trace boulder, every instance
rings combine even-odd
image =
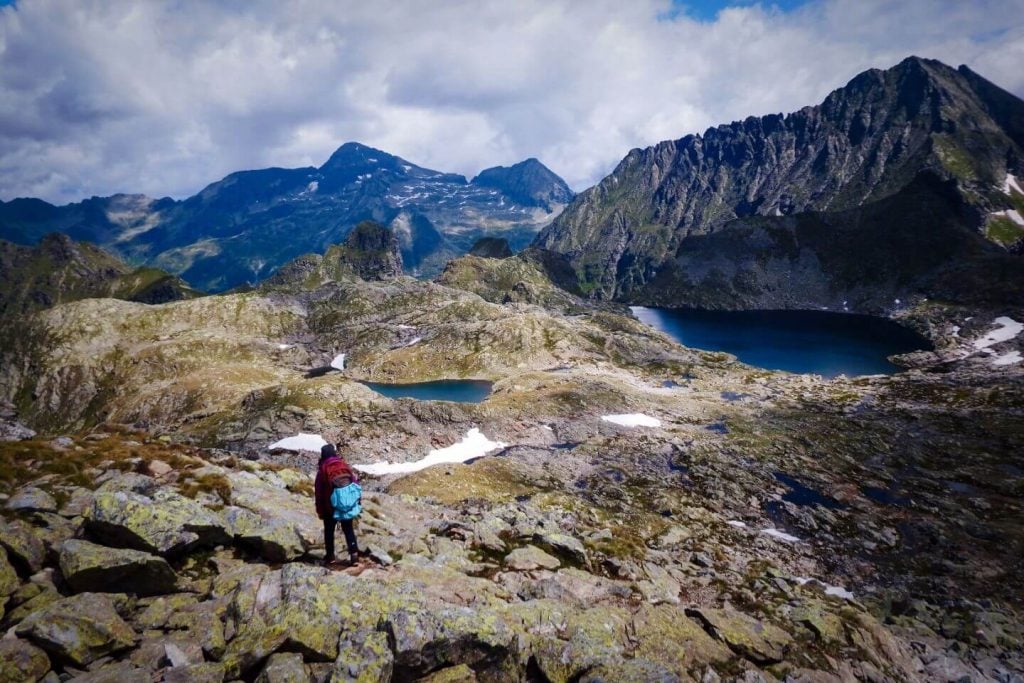
[[[257,678],[255,683],[309,683],[309,675],[304,665],[302,655],[297,653],[278,653],[271,656]]]
[[[633,683],[679,683],[683,680],[692,680],[688,678],[683,679],[660,664],[643,659],[629,659],[616,662],[602,664],[588,671],[579,679],[579,683],[617,683],[623,681],[629,681]]]
[[[227,528],[239,545],[251,550],[267,561],[274,562],[285,562],[297,559],[306,553],[307,546],[291,522],[286,520],[274,519],[264,520],[260,515],[244,508],[236,507],[229,507],[222,512]]]
[[[46,549],[42,540],[36,532],[34,527],[19,519],[0,522],[0,543],[7,551],[9,557],[15,565],[19,565],[29,573],[35,573],[42,569],[46,556]]]
[[[519,571],[527,571],[537,569],[556,569],[561,565],[559,560],[535,546],[529,545],[511,551],[504,559],[505,565],[511,569]]]
[[[575,561],[581,564],[586,564],[587,558],[584,546],[580,540],[570,535],[556,532],[541,532],[534,535],[535,541],[548,545],[556,551],[567,555]]]
[[[163,683],[222,683],[226,678],[225,666],[219,663],[211,662],[202,663],[169,669],[164,674]]]
[[[43,678],[50,669],[49,659],[44,651],[28,642],[17,638],[5,638],[0,641],[0,683],[34,683]]]
[[[165,623],[165,628],[175,632],[180,632],[183,636],[198,644],[209,658],[219,660],[224,654],[226,647],[225,627],[222,618],[224,607],[220,601],[207,601],[184,606],[173,612],[167,619]]]
[[[11,595],[19,589],[20,582],[14,567],[9,563],[7,552],[0,547],[0,605],[3,605],[6,597]]]
[[[71,539],[65,542],[60,548],[59,563],[62,575],[75,592],[91,591],[98,592],[126,592],[141,595],[166,594],[176,591],[178,577],[168,563],[161,557],[137,550],[109,548],[82,540]]]
[[[565,629],[549,636],[536,638],[531,646],[541,672],[552,682],[564,682],[577,679],[581,674],[599,665],[621,661],[624,656],[625,634],[626,626],[629,622],[629,614],[625,609],[614,607],[595,607],[584,611],[568,613]]]
[[[111,545],[130,548],[163,555],[179,554],[199,545],[211,546],[229,542],[230,537],[220,516],[202,505],[169,490],[159,489],[151,497],[125,491],[109,491],[96,494],[88,521],[88,528],[98,539]]]
[[[712,636],[728,645],[733,651],[760,666],[777,663],[783,660],[792,638],[789,634],[770,623],[766,623],[726,606],[722,609],[702,608],[687,609],[686,614],[700,621],[704,627]]]
[[[393,612],[386,617],[385,628],[389,641],[393,646],[395,658],[394,677],[400,680],[421,676],[440,667],[464,663],[478,671],[487,670],[498,676],[502,672],[509,674],[517,659],[517,635],[498,613],[464,607],[421,608],[411,607]]]
[[[68,683],[124,683],[128,681],[144,681],[149,679],[149,672],[134,666],[129,662],[114,662],[68,679]]]
[[[419,680],[418,683],[477,683],[478,679],[473,669],[465,664],[460,664],[455,666],[445,668],[435,672]]]
[[[78,666],[86,666],[98,658],[132,647],[137,636],[130,626],[122,620],[115,608],[115,599],[125,600],[126,596],[92,593],[84,593],[59,600],[28,615],[15,629],[18,636],[26,637],[45,650]]]
[[[367,627],[354,632],[346,631],[339,645],[339,654],[334,663],[331,680],[336,683],[347,682],[372,683],[389,683],[392,679],[394,656],[388,644],[387,634]]]
[[[57,504],[54,498],[48,493],[40,488],[32,486],[27,486],[16,491],[7,502],[8,509],[15,511],[36,511],[55,512],[57,509]]]
[[[727,662],[736,657],[728,647],[707,634],[700,624],[688,617],[682,609],[672,605],[662,604],[657,606],[643,605],[633,616],[633,635],[636,657],[660,663],[684,678],[687,671]]]

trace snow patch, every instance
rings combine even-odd
[[[1002,189],[1005,194],[1010,195],[1012,190],[1014,190],[1018,193],[1024,195],[1024,191],[1018,183],[1015,177],[1011,174],[1007,173]]]
[[[602,420],[623,426],[630,427],[642,426],[647,427],[661,427],[661,420],[639,413],[633,414],[622,414],[601,416]]]
[[[319,185],[318,181],[313,180],[307,185],[306,192],[309,193],[313,193],[317,192]]]
[[[983,337],[974,341],[975,349],[982,350],[999,343],[1007,341],[1014,338],[1019,335],[1024,328],[1024,324],[1018,322],[1006,316],[1002,316],[995,319],[992,323],[1000,326],[998,329],[991,331]]]
[[[491,451],[507,447],[507,443],[491,441],[477,428],[472,428],[461,441],[445,448],[431,450],[427,456],[417,461],[402,463],[379,462],[370,464],[353,464],[356,469],[371,475],[405,474],[415,472],[435,465],[460,463],[482,456]]]
[[[794,581],[801,586],[812,582],[817,583],[823,586],[826,595],[834,596],[849,600],[855,600],[854,594],[848,590],[842,587],[830,585],[812,578],[804,577],[794,577]]]
[[[288,344],[281,343],[277,344],[277,349],[282,351],[287,350],[293,347],[293,345],[289,344]]]
[[[343,353],[338,355],[331,361],[330,366],[331,367],[340,371],[345,371],[345,364],[346,354]]]
[[[737,520],[730,520],[726,522],[729,525],[738,528],[747,528],[747,523]]]
[[[553,431],[552,427],[551,427],[548,425],[541,425],[541,428],[546,430],[549,431]]]
[[[297,451],[304,451],[319,452],[322,447],[328,443],[318,434],[308,434],[300,432],[298,435],[282,439],[268,446],[268,450],[283,449]]]
[[[994,366],[1004,366],[1018,363],[1024,360],[1021,355],[1020,351],[1014,350],[1000,355],[993,359],[992,364]]]
[[[406,344],[405,345],[406,347],[410,347],[422,341],[422,337],[417,336],[410,341]]]
[[[953,337],[959,337],[959,331],[961,330],[960,326],[953,325],[950,329],[950,335]]]
[[[774,528],[767,528],[760,531],[760,532],[777,539],[788,542],[800,542],[801,539]]]
[[[397,324],[397,329],[407,329],[411,330],[412,329],[416,329],[415,326],[408,325],[404,324],[399,324],[398,326]]]
[[[1003,217],[1007,218],[1019,226],[1024,227],[1024,217],[1016,209],[1011,209],[1009,210],[999,211],[991,214],[991,216],[998,217]]]

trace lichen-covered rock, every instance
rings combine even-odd
[[[12,594],[18,589],[20,584],[16,571],[10,563],[6,551],[0,548],[0,607],[5,602],[3,599]]]
[[[178,554],[198,545],[214,545],[230,542],[223,520],[215,513],[194,501],[166,489],[159,489],[150,497],[123,491],[97,493],[88,520],[89,530],[103,542],[163,555]]]
[[[478,679],[473,669],[464,664],[444,668],[438,671],[434,672],[423,678],[419,679],[418,683],[477,683]]]
[[[511,671],[517,656],[517,640],[514,632],[497,611],[460,607],[425,608],[411,606],[388,614],[384,626],[395,653],[395,676],[399,678],[419,676],[441,667],[465,663],[477,670],[488,670],[492,672]]]
[[[579,679],[579,683],[618,683],[626,680],[632,683],[680,683],[682,679],[677,675],[660,664],[643,659],[629,659],[616,662],[602,664],[588,671]]]
[[[169,630],[179,632],[184,636],[198,643],[206,655],[212,659],[221,659],[226,649],[226,640],[225,629],[222,617],[223,605],[217,601],[208,601],[179,607],[166,619],[165,626]]]
[[[149,671],[136,667],[129,662],[115,662],[69,679],[69,683],[124,683],[128,681],[145,681],[151,676]]]
[[[504,559],[505,565],[511,569],[519,571],[527,571],[537,569],[557,569],[561,564],[559,560],[535,546],[528,545],[513,550]]]
[[[699,624],[687,616],[680,607],[663,604],[658,606],[644,605],[633,616],[632,635],[635,640],[635,656],[662,664],[682,677],[690,670],[724,662],[735,657],[728,647],[710,637]]]
[[[16,491],[7,502],[8,509],[15,511],[34,511],[55,512],[57,509],[57,504],[53,496],[42,489],[34,486],[27,486]]]
[[[304,555],[308,547],[291,522],[280,519],[265,519],[258,514],[247,509],[233,506],[222,512],[228,529],[238,544],[250,549],[269,562],[284,562],[296,559]]]
[[[164,674],[163,683],[222,683],[226,678],[225,666],[221,663],[211,662],[206,662],[168,669]]]
[[[141,595],[161,594],[175,592],[179,578],[164,558],[144,552],[127,549],[115,549],[81,540],[72,539],[67,541],[60,548],[59,561],[61,573],[75,592],[126,592]]]
[[[574,537],[567,534],[556,532],[542,532],[534,535],[535,540],[541,543],[546,544],[557,551],[566,554],[576,561],[582,564],[587,562],[587,557],[585,549],[581,541]]]
[[[535,638],[531,645],[531,649],[542,672],[551,682],[562,683],[575,679],[586,671],[601,664],[617,662],[623,658],[625,649],[625,631],[630,615],[625,609],[613,607],[595,607],[588,610],[568,614],[565,629],[551,636]]]
[[[339,653],[332,670],[332,683],[387,683],[391,681],[394,667],[394,656],[388,644],[387,634],[380,631],[363,628],[353,632],[345,631],[339,645]]]
[[[50,669],[49,659],[44,651],[28,642],[17,638],[5,638],[0,640],[0,683],[34,683],[43,678]]]
[[[19,563],[31,573],[35,573],[42,569],[46,554],[46,550],[43,541],[36,532],[34,527],[19,519],[14,519],[0,522],[0,544],[7,550],[9,558],[16,563]]]
[[[773,664],[783,660],[792,638],[789,634],[772,624],[764,622],[728,607],[722,609],[702,608],[694,608],[686,610],[687,615],[699,620],[714,637],[725,643],[736,653],[759,665]]]
[[[255,683],[309,683],[309,675],[303,662],[302,655],[297,653],[278,653],[271,656],[257,678]]]
[[[118,596],[94,593],[82,593],[53,603],[29,615],[16,628],[16,633],[22,637],[26,637],[45,650],[78,666],[84,666],[101,657],[133,646],[137,635],[128,624],[123,621],[114,606],[114,601]]]

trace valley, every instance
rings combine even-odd
[[[1024,380],[1020,254],[1015,241],[992,238],[992,216],[1018,197],[995,181],[1022,176],[1021,102],[983,88],[973,73],[913,58],[888,71],[864,73],[819,106],[786,117],[754,119],[629,154],[611,176],[574,199],[538,164],[486,171],[468,183],[359,145],[344,145],[322,168],[239,173],[166,210],[253,211],[260,223],[198,236],[183,222],[146,222],[144,201],[115,252],[151,255],[171,272],[135,271],[112,255],[64,236],[45,237],[36,248],[6,245],[0,323],[0,681],[388,681],[675,682],[1016,681],[1024,679]],[[323,529],[312,500],[319,445],[335,442],[362,477],[364,511],[356,526],[364,556],[354,568],[324,568]],[[190,272],[216,291],[241,283],[246,264],[225,247],[237,238],[272,264],[250,285],[208,295],[190,288]],[[436,236],[432,280],[408,260],[411,233]],[[938,122],[904,116],[908,94],[936,96]],[[959,162],[973,125],[992,133],[966,170]],[[724,336],[770,357],[733,355],[715,340],[738,318],[749,321]],[[339,202],[369,197],[340,232]],[[814,135],[836,119],[848,129]],[[302,222],[305,240],[283,241]],[[520,237],[551,221],[532,242]]]

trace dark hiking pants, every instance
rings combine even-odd
[[[350,554],[358,553],[358,547],[353,524],[354,520],[336,520],[332,518],[324,518],[324,531],[326,551],[325,557],[329,560],[335,558],[335,535],[336,525],[340,524],[345,537],[347,549]]]

